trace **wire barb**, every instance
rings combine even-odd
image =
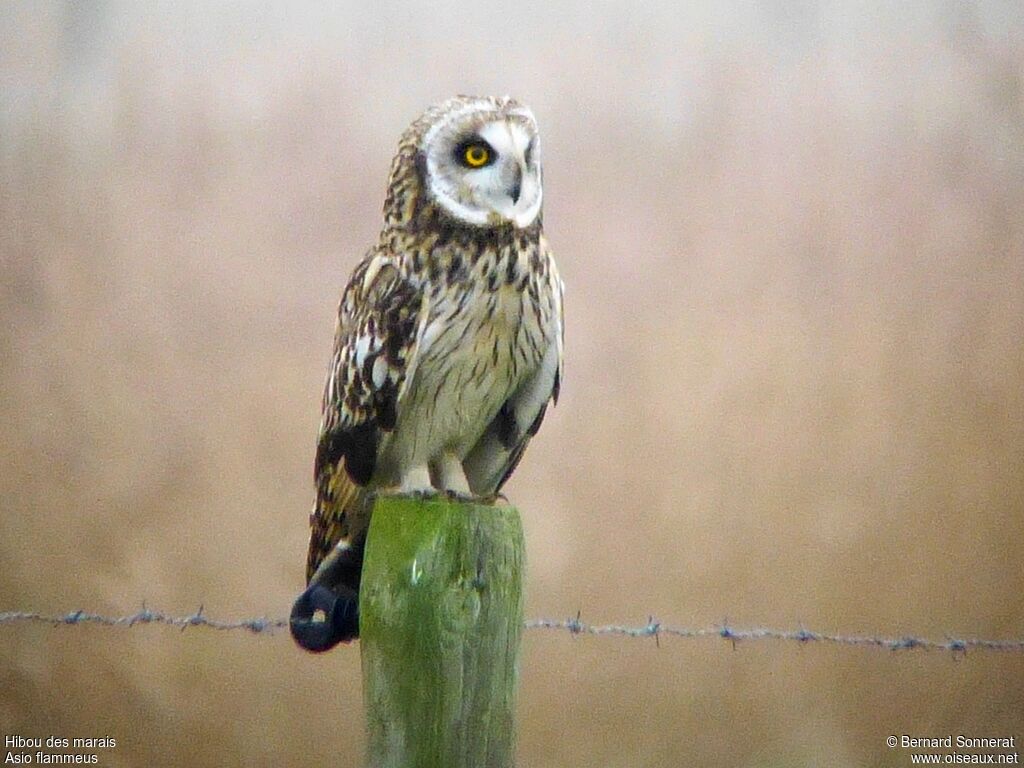
[[[556,630],[568,632],[572,636],[618,636],[630,638],[654,638],[657,647],[661,648],[661,638],[667,636],[688,639],[720,638],[729,641],[735,650],[743,642],[768,640],[793,642],[803,645],[813,642],[848,647],[875,647],[894,651],[915,650],[931,650],[944,651],[961,656],[972,650],[1011,652],[1024,652],[1024,639],[949,638],[941,640],[906,635],[895,637],[829,634],[806,629],[782,630],[760,627],[737,629],[725,622],[717,626],[698,628],[668,626],[649,615],[646,624],[636,626],[615,624],[602,625],[585,622],[578,611],[576,616],[563,620],[541,618],[526,621],[524,627],[530,630]],[[233,621],[208,618],[202,604],[193,615],[176,616],[149,609],[144,603],[137,613],[121,616],[108,616],[77,610],[62,614],[47,614],[23,611],[0,612],[0,625],[23,623],[40,623],[58,626],[89,624],[131,627],[141,624],[161,624],[178,627],[183,631],[189,627],[201,627],[217,630],[245,630],[254,634],[269,634],[288,626],[287,618],[273,619],[265,616],[246,618]]]

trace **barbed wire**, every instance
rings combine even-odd
[[[584,622],[578,613],[576,617],[563,620],[535,619],[524,622],[525,629],[565,631],[574,636],[618,636],[630,638],[652,638],[659,644],[662,637],[693,639],[719,638],[730,641],[734,647],[743,642],[768,640],[795,642],[799,644],[820,643],[851,647],[871,647],[895,651],[916,649],[963,653],[972,650],[1024,652],[1024,639],[992,639],[948,637],[942,640],[906,635],[895,637],[831,634],[804,629],[782,630],[763,627],[735,628],[727,623],[703,628],[689,628],[666,625],[650,617],[644,625],[595,624]],[[207,617],[202,606],[192,615],[178,616],[147,608],[144,604],[141,610],[133,614],[121,616],[107,616],[80,610],[59,614],[19,611],[0,612],[0,624],[41,623],[57,626],[90,624],[129,627],[147,624],[161,624],[179,627],[182,631],[192,626],[224,631],[245,630],[254,634],[268,633],[287,628],[288,619],[261,617],[246,618],[232,621]]]
[[[106,616],[79,610],[63,614],[48,614],[18,611],[0,612],[0,624],[27,622],[43,623],[55,625],[95,624],[107,626],[124,626],[131,627],[142,624],[161,624],[175,626],[185,629],[189,627],[203,627],[219,630],[229,630],[246,629],[253,633],[269,632],[273,630],[286,628],[289,622],[285,619],[274,619],[266,617],[247,618],[234,621],[227,621],[210,618],[204,614],[202,604],[195,613],[187,616],[174,616],[161,611],[147,609],[144,604],[142,609],[134,614],[122,616]]]
[[[560,621],[545,619],[526,621],[526,628],[565,630],[573,634],[604,635],[616,635],[630,637],[654,637],[671,636],[689,639],[708,638],[719,638],[731,641],[734,646],[739,642],[763,640],[792,641],[802,644],[817,642],[836,645],[874,647],[892,650],[927,649],[962,653],[975,649],[997,651],[1024,652],[1024,639],[999,640],[974,638],[950,638],[939,640],[913,636],[885,637],[862,635],[843,635],[818,632],[805,629],[783,630],[761,627],[743,629],[735,628],[726,623],[706,628],[685,628],[664,625],[652,618],[644,626],[594,625],[583,622],[578,618]]]

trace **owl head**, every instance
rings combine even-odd
[[[396,183],[402,187],[401,155],[412,155],[421,192],[443,214],[459,223],[476,227],[509,225],[522,229],[531,226],[540,214],[542,199],[541,153],[536,121],[530,109],[508,97],[455,97],[428,109],[409,129],[403,139],[392,180],[393,194]]]

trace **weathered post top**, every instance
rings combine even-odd
[[[370,766],[385,768],[509,768],[513,765],[515,701],[520,641],[523,623],[523,533],[518,511],[514,507],[384,496],[375,505],[365,551],[360,602],[360,635]]]

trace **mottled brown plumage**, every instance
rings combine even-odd
[[[356,268],[342,296],[332,358],[323,399],[323,414],[314,470],[317,494],[312,520],[307,575],[309,584],[349,598],[358,594],[360,560],[372,493],[448,491],[489,497],[501,489],[539,427],[549,400],[557,398],[562,361],[562,284],[542,230],[539,143],[532,113],[511,99],[457,97],[427,110],[403,135],[392,166],[380,239]],[[479,167],[469,163],[486,157]]]

